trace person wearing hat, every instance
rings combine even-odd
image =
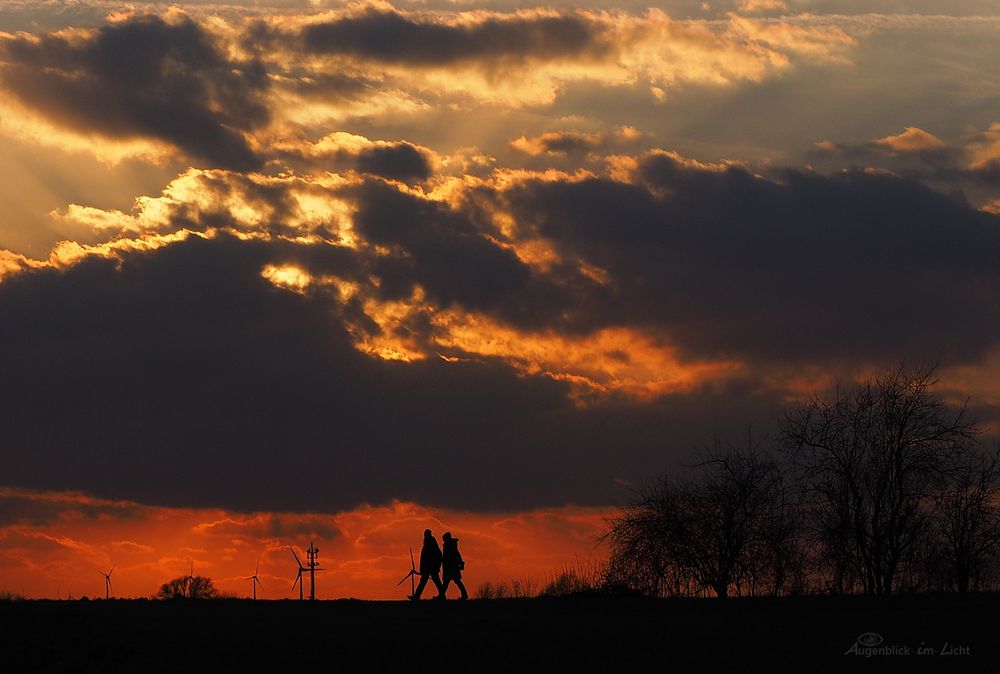
[[[441,590],[441,598],[445,597],[447,589],[453,580],[460,591],[462,600],[468,600],[468,593],[462,581],[462,571],[465,565],[458,548],[458,539],[453,537],[449,531],[443,534],[443,555],[442,559],[443,567],[443,586]]]

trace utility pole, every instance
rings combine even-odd
[[[315,547],[312,541],[310,541],[310,547],[306,550],[310,575],[311,586],[310,593],[310,600],[315,601],[315,571],[317,570],[318,564],[317,558],[318,558],[319,549]]]

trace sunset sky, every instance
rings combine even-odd
[[[899,363],[939,363],[940,393],[969,407],[991,432],[1000,433],[1000,10],[995,0],[744,0],[587,3],[520,0],[255,0],[160,2],[101,0],[5,0],[0,3],[0,589],[37,597],[100,595],[108,567],[118,596],[147,596],[191,565],[224,591],[247,595],[258,559],[266,598],[290,597],[295,564],[286,546],[320,546],[319,597],[400,598],[408,588],[396,588],[426,527],[456,534],[468,563],[467,585],[531,577],[541,585],[560,569],[599,560],[604,518],[642,482],[677,466],[711,438],[738,439],[748,426],[768,433],[787,405],[859,374]]]

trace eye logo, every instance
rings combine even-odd
[[[879,645],[885,640],[880,634],[872,632],[867,632],[858,636],[857,641],[858,644],[865,647],[874,647]]]

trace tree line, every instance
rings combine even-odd
[[[701,450],[681,474],[662,476],[636,493],[609,521],[603,540],[611,547],[605,582],[616,589],[654,596],[772,596],[810,593],[875,594],[915,591],[990,591],[1000,587],[1000,482],[997,469],[1000,446],[985,446],[983,426],[968,417],[966,406],[948,404],[935,390],[934,368],[900,369],[875,375],[844,390],[815,396],[784,414],[773,438],[755,439],[750,431],[740,444],[717,441]]]

